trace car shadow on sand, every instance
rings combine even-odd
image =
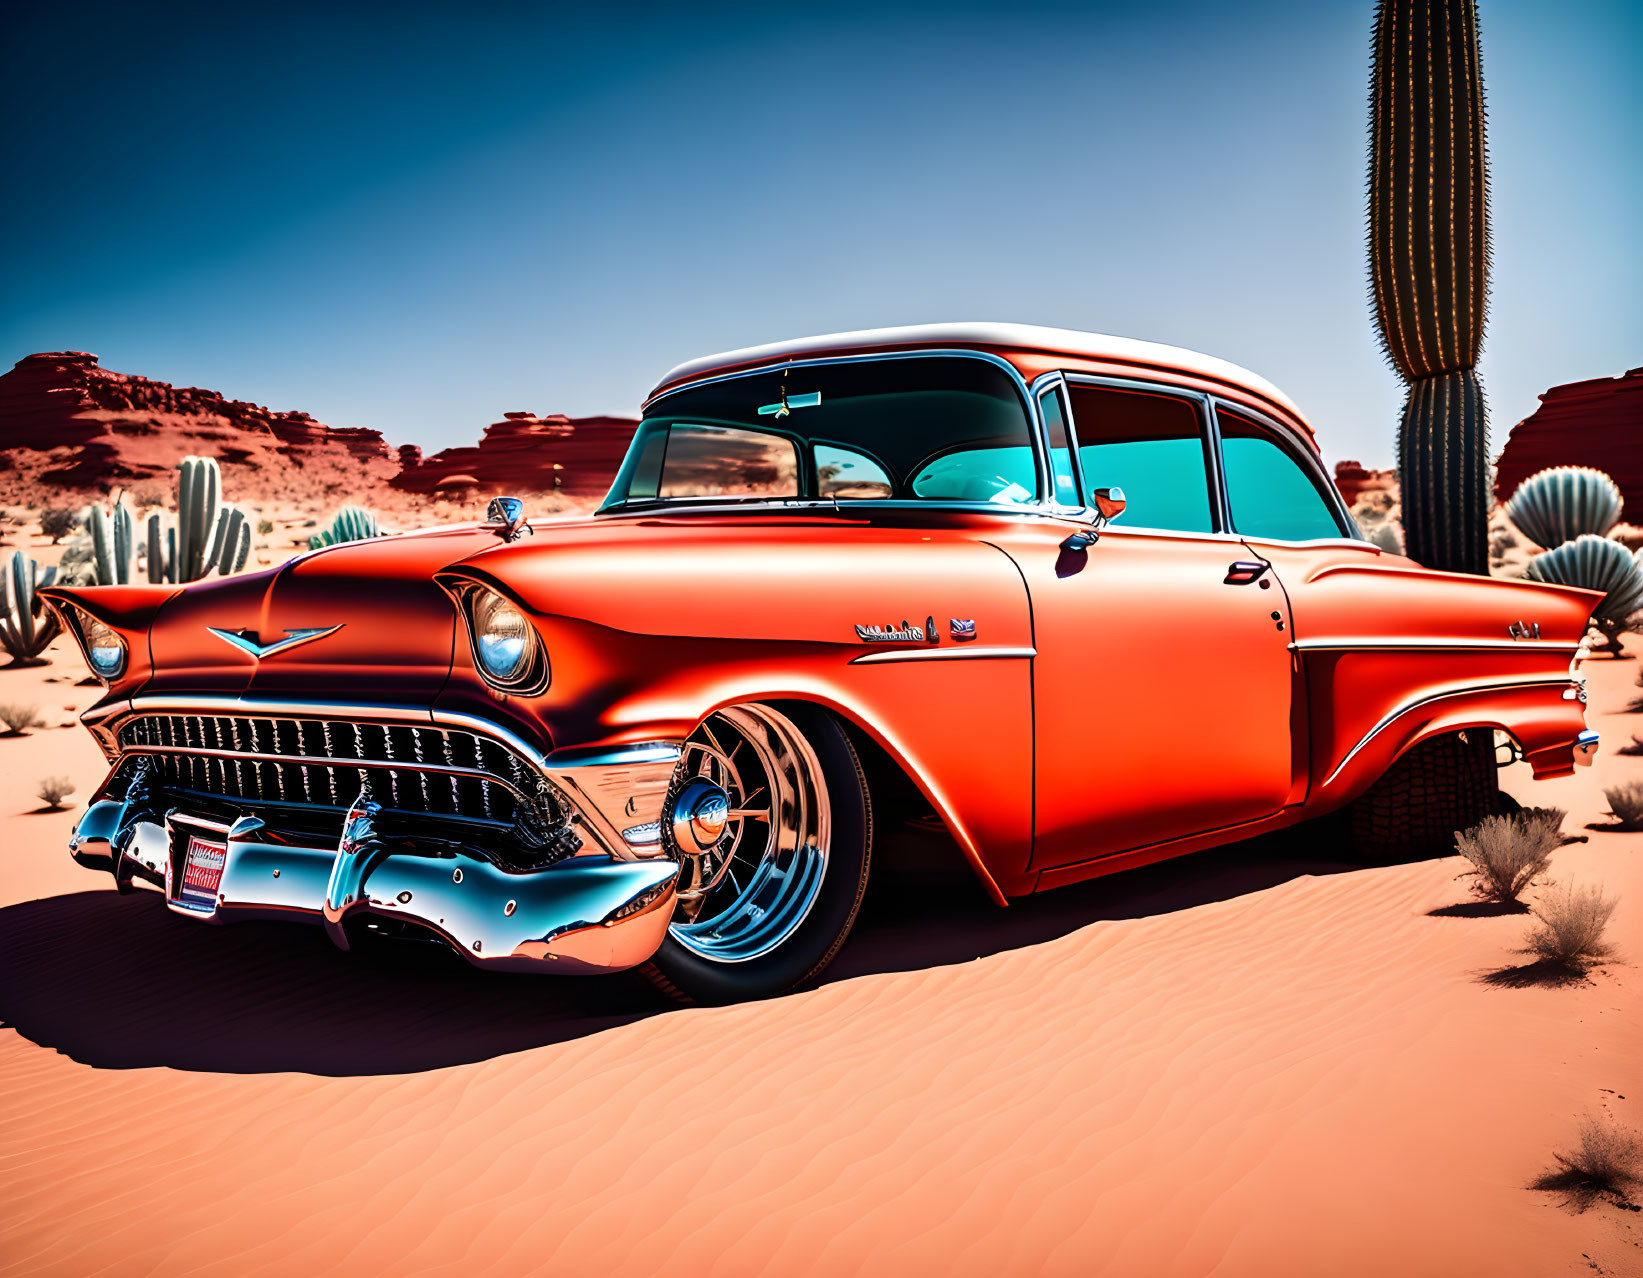
[[[224,1073],[302,1072],[330,1076],[408,1073],[463,1064],[582,1037],[673,1010],[637,976],[553,978],[480,972],[442,949],[415,947],[380,953],[341,953],[318,928],[267,923],[206,927],[171,913],[157,894],[93,890],[0,908],[0,1022],[36,1044],[97,1068],[162,1067]],[[1055,939],[1099,920],[1157,915],[1257,892],[1303,875],[1349,871],[1351,863],[1317,859],[1318,839],[1285,832],[1065,888],[997,909],[966,871],[933,872],[888,864],[876,879],[852,937],[824,978],[827,983],[956,963]]]

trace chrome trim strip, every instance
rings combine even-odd
[[[1389,650],[1473,650],[1533,652],[1542,651],[1565,653],[1576,650],[1579,641],[1523,641],[1508,639],[1425,638],[1413,637],[1384,638],[1368,637],[1344,637],[1332,639],[1296,640],[1289,645],[1290,650],[1319,651],[1370,649]]]
[[[1427,703],[1476,692],[1497,691],[1524,688],[1550,687],[1570,682],[1566,674],[1536,678],[1457,685],[1441,691],[1419,695],[1399,704],[1376,724],[1352,747],[1323,782],[1326,787],[1334,781],[1344,769],[1379,733],[1404,714]]]
[[[682,752],[682,742],[658,741],[625,746],[607,747],[570,747],[556,750],[546,756],[545,765],[550,771],[591,767],[614,767],[677,762]]]
[[[872,651],[861,654],[850,661],[850,665],[896,662],[969,659],[1019,659],[1036,657],[1036,649],[1032,647],[966,647],[930,648],[889,651]]]
[[[1005,372],[1022,397],[1022,406],[1034,454],[1038,489],[1036,501],[1040,507],[1053,505],[1053,492],[1050,488],[1048,456],[1042,427],[1030,387],[1018,369],[1003,357],[978,349],[954,348],[923,348],[915,346],[910,349],[807,358],[778,357],[766,363],[728,373],[715,374],[681,383],[662,394],[647,397],[641,407],[641,416],[649,416],[654,404],[691,389],[752,376],[764,375],[782,369],[932,357],[977,359],[995,366]],[[620,513],[627,506],[607,506],[602,504],[596,513]],[[1000,504],[991,508],[1003,513],[1020,508]],[[946,503],[933,501],[925,504],[937,509]],[[861,504],[871,506],[874,500],[864,500]]]

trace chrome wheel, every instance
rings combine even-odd
[[[786,716],[764,705],[733,707],[710,716],[687,739],[662,812],[662,841],[682,863],[676,909],[669,936],[687,951],[712,963],[735,964],[758,958],[779,947],[802,925],[815,903],[827,872],[831,819],[826,785],[814,750]]]

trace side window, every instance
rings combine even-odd
[[[1305,468],[1268,431],[1240,415],[1217,409],[1231,518],[1234,530],[1246,536],[1290,541],[1344,537],[1333,510]]]
[[[737,427],[675,423],[670,427],[657,486],[658,495],[663,498],[715,496],[798,496],[798,453],[792,439]]]
[[[1071,387],[1071,408],[1084,482],[1089,489],[1118,486],[1124,492],[1128,507],[1117,526],[1206,533],[1214,531],[1201,420],[1196,403],[1169,395],[1095,387]]]
[[[818,489],[818,495],[823,498],[834,497],[842,499],[886,499],[892,495],[892,484],[884,469],[865,453],[829,444],[817,443],[814,448]]]
[[[1085,504],[1085,496],[1078,491],[1072,463],[1066,416],[1060,389],[1053,387],[1039,395],[1039,406],[1046,428],[1054,488],[1053,496],[1054,504],[1079,508]]]

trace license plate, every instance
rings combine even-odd
[[[226,860],[226,845],[206,841],[196,836],[190,836],[184,861],[184,872],[177,902],[189,908],[210,912],[216,908],[218,891]]]

